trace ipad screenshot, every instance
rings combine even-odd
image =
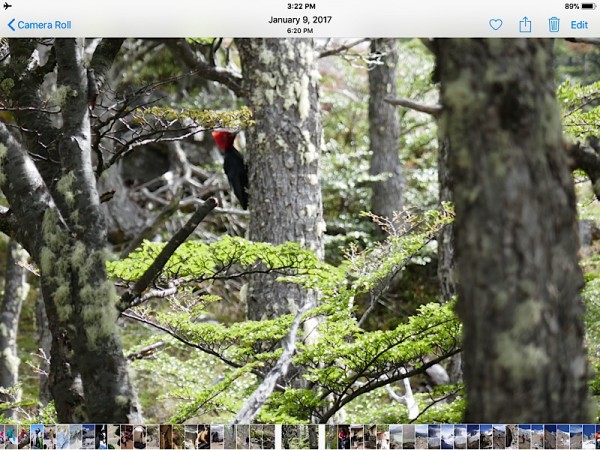
[[[435,0],[421,2],[370,0],[82,1],[0,0],[0,449],[600,449],[600,13],[596,2]]]

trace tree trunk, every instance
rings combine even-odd
[[[320,175],[319,167],[322,137],[318,100],[315,58],[312,40],[304,39],[242,39],[236,41],[240,54],[246,92],[250,93],[247,101],[257,125],[248,129],[246,159],[249,165],[249,183],[250,211],[249,236],[251,240],[281,244],[289,241],[298,242],[322,256],[324,225],[319,181]],[[314,299],[316,295],[294,284],[275,282],[276,276],[257,276],[250,282],[248,296],[248,319],[259,320],[297,311],[306,301]]]
[[[135,423],[141,420],[136,397],[130,382],[126,362],[117,333],[114,285],[107,279],[105,264],[106,233],[92,166],[89,116],[87,96],[87,77],[83,59],[83,39],[56,39],[54,49],[58,89],[65,93],[61,109],[62,125],[58,139],[43,115],[24,115],[17,120],[26,128],[35,130],[38,141],[51,143],[39,155],[51,154],[52,158],[37,158],[34,164],[27,151],[39,154],[31,141],[19,142],[0,122],[0,185],[7,198],[17,224],[12,232],[40,267],[42,293],[52,337],[50,385],[60,422]],[[23,83],[32,91],[30,109],[39,104],[40,78],[37,73],[23,75]],[[27,61],[28,41],[12,46],[16,53],[10,64],[18,64],[23,60]]]
[[[450,158],[454,180],[456,260],[459,276],[457,309],[464,325],[464,372],[467,389],[466,422],[508,423],[535,422],[541,423],[585,422],[590,419],[587,385],[588,373],[583,341],[583,305],[579,293],[583,281],[577,258],[578,244],[575,195],[561,137],[560,110],[555,99],[552,41],[528,39],[449,39],[436,41],[438,70],[444,109],[440,124],[452,143]]]
[[[396,97],[397,67],[398,62],[397,39],[372,39],[371,44],[371,50],[373,65],[369,71],[369,132],[371,155],[370,174],[375,176],[384,174],[385,180],[373,182],[372,189],[371,210],[375,214],[392,220],[394,211],[401,211],[403,204],[402,198],[404,182],[403,173],[398,154],[399,150],[400,122],[396,106],[384,101],[386,97]]]
[[[0,324],[0,386],[4,388],[12,388],[17,384],[20,360],[17,353],[17,337],[19,320],[22,304],[27,296],[29,288],[26,278],[26,270],[21,264],[27,262],[27,254],[18,244],[15,240],[11,239],[8,244],[6,266],[4,294],[1,307]],[[8,418],[16,418],[14,409],[3,410],[4,416]],[[0,402],[5,402],[11,400],[0,394]],[[13,400],[19,401],[18,397]]]
[[[437,234],[438,254],[438,266],[437,270],[443,301],[446,302],[451,301],[456,294],[456,284],[454,270],[454,237],[453,224],[448,224],[441,229]],[[452,187],[452,177],[450,167],[450,142],[447,136],[442,136],[442,131],[440,128],[438,140],[438,165],[439,199],[440,203],[453,202]]]

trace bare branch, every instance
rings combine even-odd
[[[317,57],[322,58],[339,54],[369,40],[368,38],[363,38],[341,46],[331,49],[322,51]]]
[[[581,43],[595,45],[597,46],[600,45],[600,38],[588,38],[584,37],[582,38],[566,38],[565,40],[569,42],[577,43]]]
[[[125,357],[130,361],[132,361],[149,357],[155,354],[157,350],[158,350],[166,345],[163,341],[159,341],[144,347],[137,351],[129,354]]]
[[[245,93],[242,86],[242,77],[239,75],[229,70],[211,65],[200,55],[191,48],[190,44],[183,39],[170,39],[164,41],[173,54],[178,56],[188,67],[201,77],[209,80],[216,81],[226,86],[234,92],[238,97],[244,97]]]
[[[591,181],[594,193],[597,199],[600,200],[600,139],[594,137],[588,139],[586,144],[578,142],[567,148],[568,153],[572,161],[572,169],[581,169],[587,174]]]
[[[405,390],[405,396],[400,396],[396,394],[390,384],[386,385],[385,387],[388,393],[392,399],[403,404],[407,406],[409,419],[412,420],[416,419],[419,415],[419,410],[418,403],[415,401],[410,383],[410,378],[403,378],[403,382]],[[402,367],[400,370],[401,373],[406,373],[406,369]]]
[[[437,117],[441,114],[442,110],[442,106],[438,104],[430,105],[414,101],[409,99],[387,97],[383,100],[390,104],[407,108],[420,112],[428,114]]]

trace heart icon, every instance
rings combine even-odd
[[[494,30],[496,31],[500,29],[502,27],[503,23],[504,22],[500,19],[491,19],[489,22],[490,27]]]

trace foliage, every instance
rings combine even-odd
[[[0,403],[0,423],[7,424],[17,423],[21,425],[39,423],[57,423],[57,415],[54,402],[52,401],[38,409],[33,407],[37,406],[37,401],[29,399],[19,400],[23,386],[22,383],[18,383],[10,388],[0,387],[0,393],[3,398],[3,403]],[[5,416],[2,412],[8,409],[13,409],[17,411],[19,420],[13,419],[11,415]]]
[[[446,385],[437,387],[431,392],[422,393],[418,392],[414,394],[414,398],[417,403],[420,413],[413,423],[461,423],[465,405],[465,398],[460,394],[462,386]],[[371,423],[381,424],[400,423],[411,423],[406,406],[398,401],[388,402],[388,394],[384,388],[380,388],[362,396],[347,405],[346,411],[349,416],[353,417],[353,422],[366,424]],[[453,396],[448,394],[459,392]]]
[[[291,242],[276,246],[266,243],[253,243],[242,238],[226,236],[220,240],[210,244],[198,241],[189,241],[182,244],[172,256],[163,271],[159,281],[178,279],[178,283],[201,282],[218,279],[228,279],[252,273],[276,271],[282,275],[301,275],[308,277],[312,274],[323,274],[318,268],[327,269],[330,275],[338,273],[335,269],[320,262],[312,252],[301,248],[299,244]],[[166,244],[145,241],[140,249],[130,255],[127,259],[108,263],[107,267],[111,275],[128,281],[136,280],[144,273]]]
[[[557,97],[563,109],[563,125],[567,133],[573,137],[580,139],[590,136],[595,136],[600,125],[600,81],[585,85],[567,80],[560,85],[557,90]]]
[[[405,218],[408,229],[395,230],[386,242],[362,252],[353,249],[339,268],[320,262],[313,253],[292,242],[277,246],[265,243],[253,243],[241,238],[226,237],[211,244],[194,241],[186,242],[174,254],[155,283],[155,287],[175,285],[182,289],[181,294],[169,299],[167,307],[140,306],[126,316],[170,334],[170,346],[176,340],[205,354],[200,360],[211,369],[202,371],[203,382],[188,383],[184,374],[176,381],[168,396],[180,400],[176,413],[170,418],[174,422],[182,422],[194,418],[233,413],[275,364],[283,351],[279,344],[288,333],[293,316],[285,315],[271,320],[238,322],[230,325],[194,320],[216,299],[203,297],[194,293],[202,283],[260,272],[273,272],[281,275],[280,282],[292,282],[321,292],[321,303],[304,317],[319,319],[319,338],[309,343],[300,340],[293,361],[294,367],[303,368],[303,381],[298,385],[275,391],[259,417],[267,422],[303,423],[315,415],[324,419],[345,404],[391,381],[415,374],[423,370],[426,363],[425,357],[442,360],[459,347],[460,326],[450,304],[442,305],[434,303],[421,307],[418,314],[391,330],[366,332],[359,326],[355,313],[354,297],[362,293],[380,294],[392,273],[401,269],[408,259],[416,257],[438,228],[452,219],[447,211]],[[132,282],[141,276],[164,245],[146,242],[125,260],[108,263],[109,273],[125,282]],[[148,373],[164,373],[182,365],[165,353],[154,361],[137,362],[135,367]]]
[[[168,128],[172,122],[178,121],[187,122],[191,121],[194,125],[209,129],[225,127],[230,128],[243,128],[253,124],[252,117],[252,113],[246,106],[242,107],[238,110],[221,112],[213,110],[204,110],[184,108],[185,109],[178,109],[161,106],[139,108],[135,113],[135,118],[138,123],[145,123],[149,121],[159,121],[163,127]]]

